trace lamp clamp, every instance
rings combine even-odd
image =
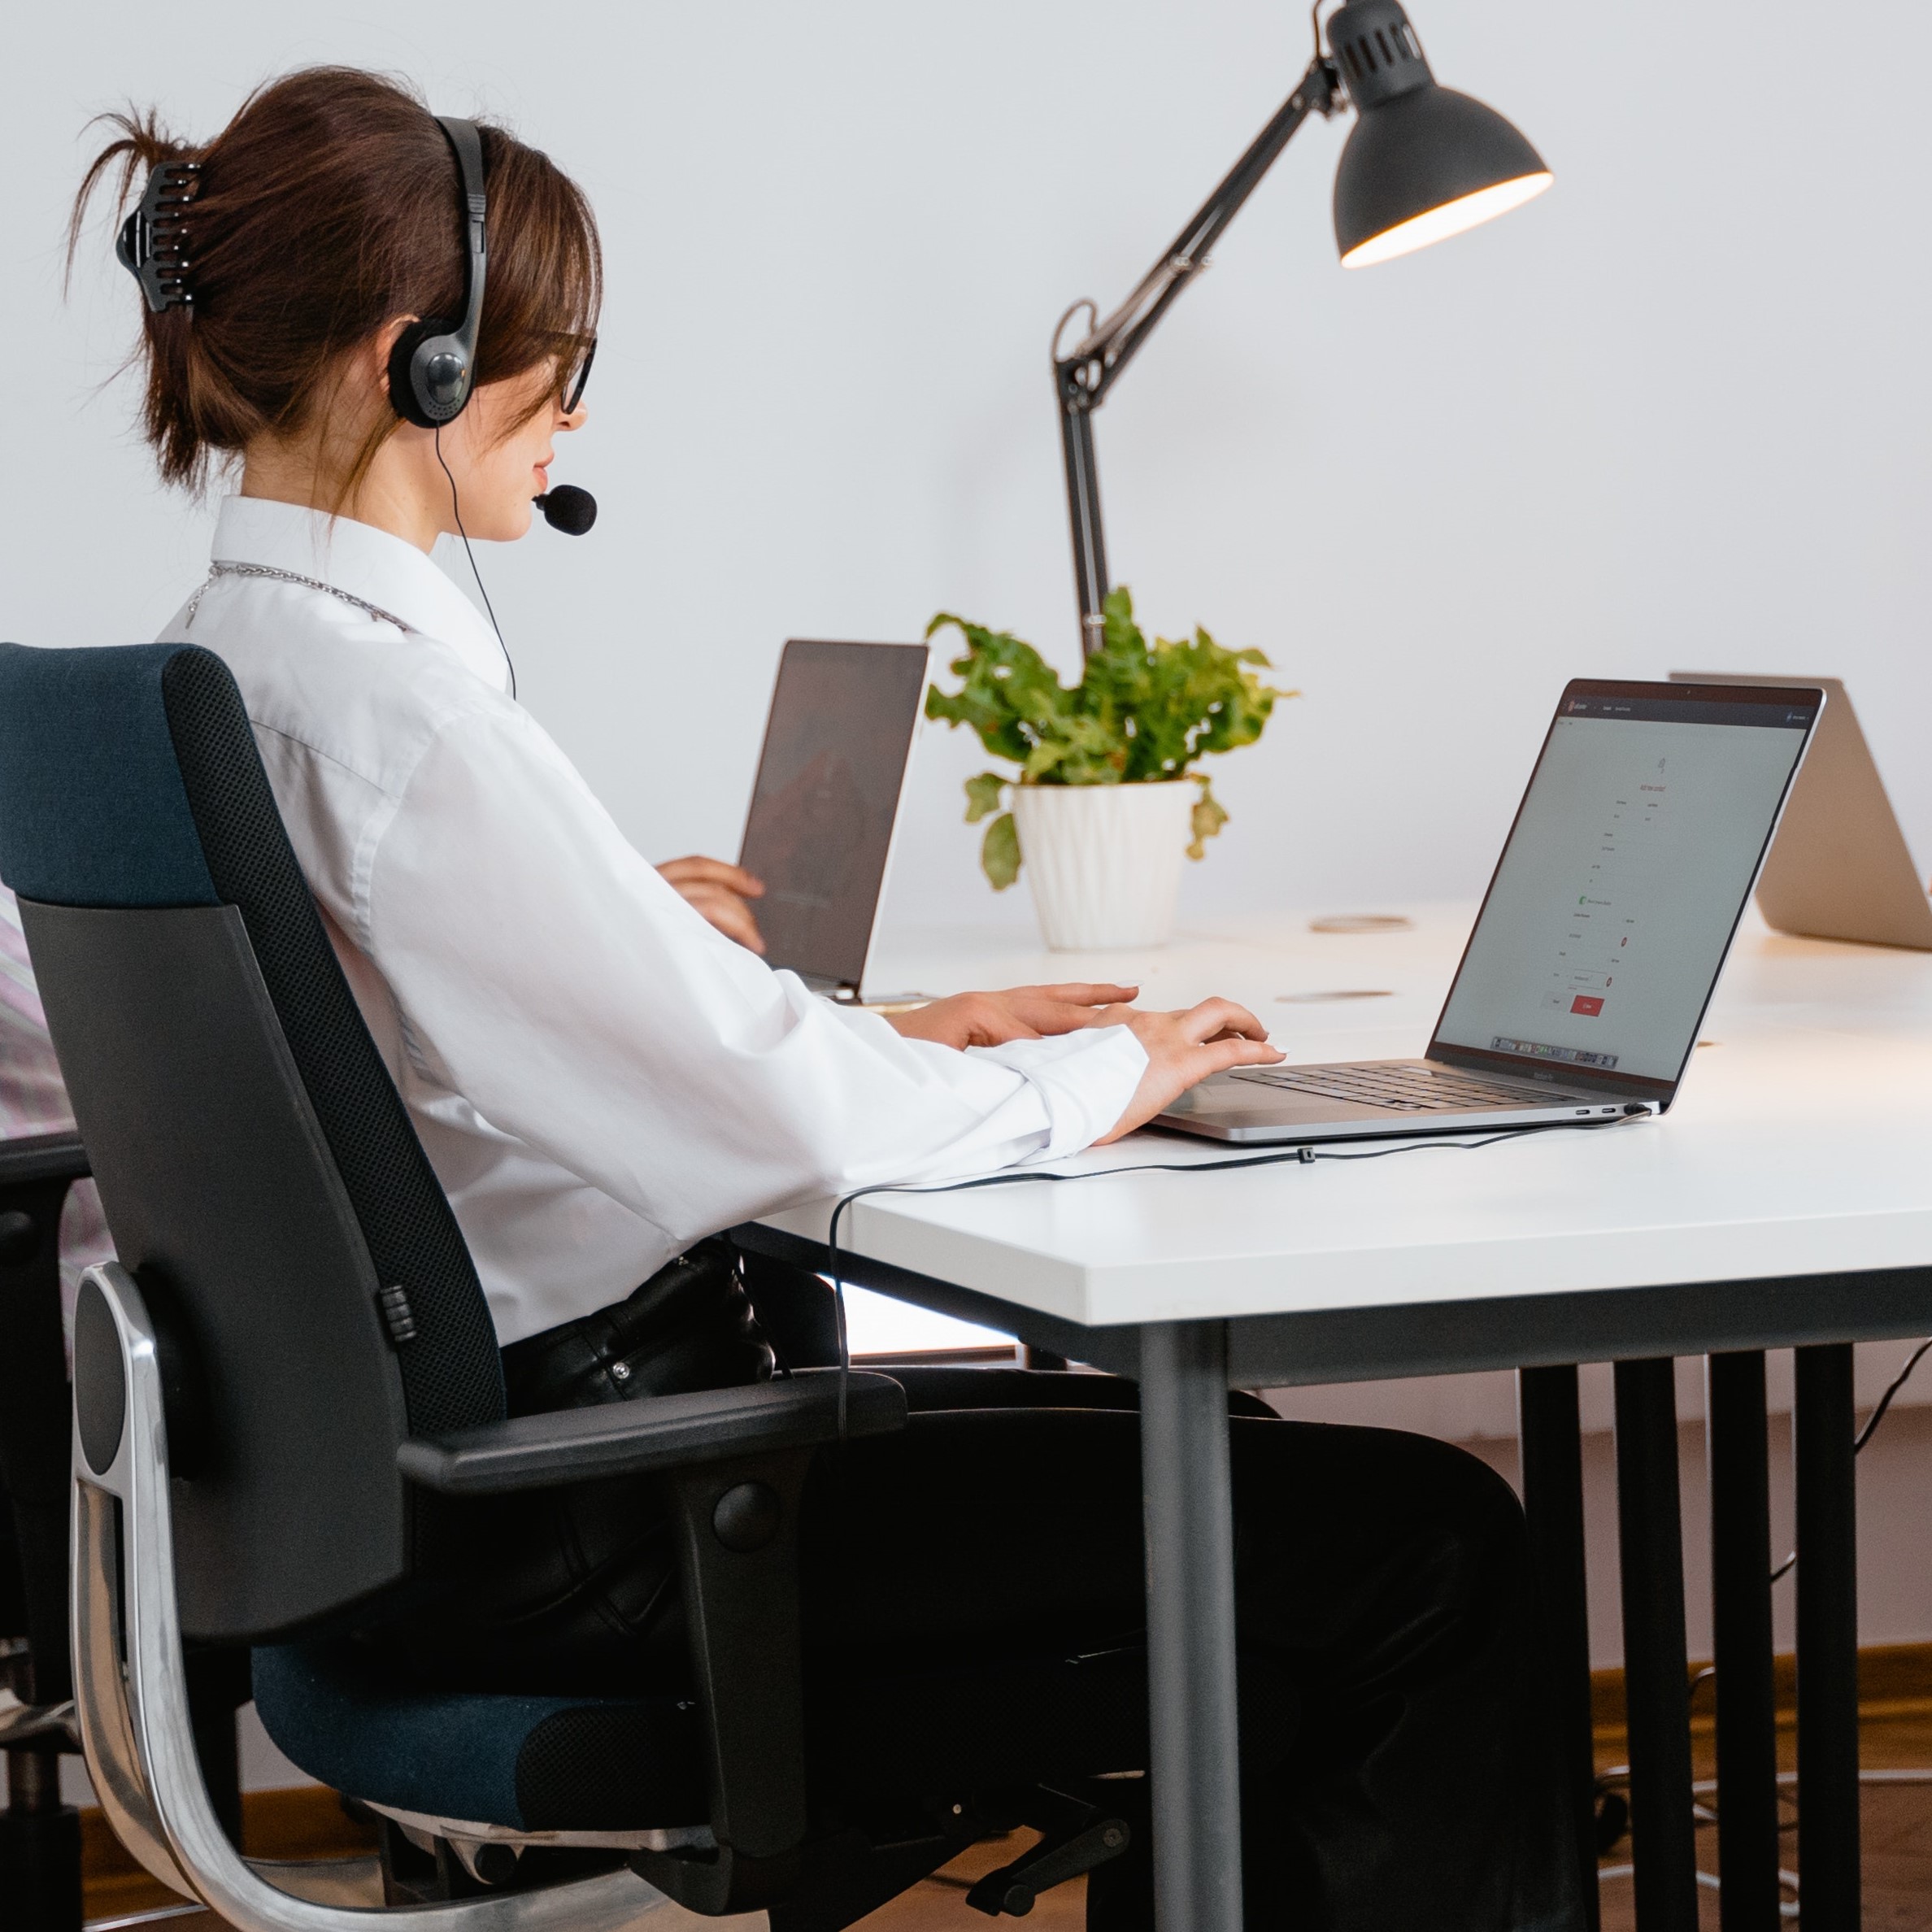
[[[1290,99],[1290,107],[1331,118],[1347,107],[1347,100],[1340,71],[1331,55],[1318,51],[1303,80]]]

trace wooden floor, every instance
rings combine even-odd
[[[367,1848],[371,1840],[342,1813],[329,1794],[313,1790],[250,1795],[244,1831],[251,1856],[283,1858],[345,1856]],[[1011,1838],[976,1846],[949,1867],[862,1921],[867,1932],[938,1932],[941,1928],[983,1932],[991,1921],[965,1904],[965,1892],[974,1879],[1018,1855],[1036,1836],[1024,1830]],[[177,1896],[146,1876],[109,1834],[98,1810],[84,1813],[86,1916],[89,1922],[125,1917],[183,1903]],[[1030,1932],[1080,1932],[1085,1923],[1084,1882],[1074,1882],[1044,1895],[1026,1921]],[[161,1921],[168,1932],[222,1932],[224,1922],[206,1911]]]
[[[1863,1794],[1865,1893],[1863,1922],[1867,1932],[1932,1932],[1932,1782],[1924,1785],[1865,1785]],[[259,1856],[307,1857],[343,1855],[367,1842],[323,1792],[307,1791],[253,1794],[248,1802],[249,1848]],[[868,1932],[983,1932],[990,1921],[965,1904],[965,1889],[974,1877],[1014,1856],[1030,1835],[980,1847],[863,1922]],[[87,1910],[89,1920],[120,1917],[181,1902],[139,1871],[106,1831],[97,1812],[87,1814]],[[1932,1711],[1869,1716],[1861,1731],[1861,1752],[1865,1769],[1932,1767]],[[1083,1886],[1076,1882],[1043,1895],[1027,1923],[1033,1932],[1078,1932],[1084,1925]],[[1628,1878],[1611,1878],[1602,1883],[1603,1932],[1633,1932],[1632,1887]],[[220,1921],[204,1912],[166,1921],[168,1932],[219,1932]],[[1717,1870],[1716,1830],[1699,1832],[1699,1864],[1707,1872]],[[1701,1925],[1715,1931],[1718,1923],[1717,1894],[1700,1888]],[[1603,1737],[1599,1761],[1606,1769],[1617,1761],[1621,1739],[1612,1730]],[[1710,1738],[1701,1732],[1698,1740],[1698,1776],[1710,1775]],[[1604,1861],[1608,1868],[1628,1863],[1628,1840]],[[1788,1764],[1792,1734],[1786,1729],[1780,1742]],[[1795,1842],[1788,1839],[1787,1867],[1797,1866]]]
[[[1932,1932],[1932,1713],[1921,1708],[1866,1717],[1860,1728],[1860,1763],[1865,1770],[1926,1769],[1929,1780],[1924,1784],[1864,1784],[1860,1796],[1863,1878],[1862,1923],[1866,1932]],[[1603,1932],[1634,1932],[1632,1885],[1628,1876],[1607,1878],[1600,1884]],[[1693,1752],[1695,1776],[1708,1778],[1714,1771],[1712,1738],[1707,1725],[1699,1727]],[[1716,1874],[1718,1828],[1701,1825],[1697,1834],[1699,1868],[1704,1873]],[[1720,1899],[1716,1890],[1699,1886],[1699,1928],[1717,1932]],[[1779,1723],[1780,1769],[1795,1769],[1795,1733],[1787,1717]],[[1621,1756],[1621,1738],[1599,1736],[1599,1769],[1612,1769]],[[1795,1830],[1787,1823],[1780,1863],[1786,1870],[1801,1873]],[[1631,1849],[1628,1838],[1603,1860],[1606,1871],[1629,1865]],[[1789,1820],[1796,1817],[1793,1795],[1782,1807]]]

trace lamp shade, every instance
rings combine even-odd
[[[1344,267],[1366,266],[1427,246],[1519,206],[1547,188],[1553,177],[1536,150],[1511,123],[1479,101],[1436,84],[1414,32],[1397,0],[1351,0],[1329,23],[1330,49],[1359,114],[1339,161],[1334,191],[1334,216],[1338,246]]]

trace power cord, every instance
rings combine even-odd
[[[846,1439],[851,1358],[843,1280],[839,1268],[840,1225],[846,1212],[859,1200],[877,1194],[938,1194],[1028,1184],[1081,1182],[1132,1174],[1166,1173],[1190,1174],[1239,1170],[1274,1165],[1371,1160],[1397,1155],[1436,1151],[1475,1151],[1506,1142],[1544,1134],[1613,1129],[1647,1113],[1583,1120],[1569,1120],[1529,1125],[1469,1139],[1445,1137],[1344,1151],[1321,1151],[1306,1143],[1248,1156],[1199,1162],[1150,1162],[1067,1173],[1044,1169],[1009,1171],[943,1184],[880,1183],[855,1190],[838,1199],[832,1212],[826,1241],[826,1270],[835,1295],[840,1369],[838,1407],[838,1439]]]
[[[1795,1872],[1780,1867],[1778,1875],[1780,1890],[1791,1894],[1790,1899],[1781,1899],[1778,1908],[1781,1920],[1795,1921],[1799,1917],[1799,1876]],[[1636,1869],[1631,1863],[1599,1868],[1597,1877],[1599,1883],[1606,1880],[1634,1878]],[[1717,1893],[1721,1890],[1719,1875],[1697,1868],[1694,1874],[1697,1886]]]
[[[1932,1347],[1932,1337],[1919,1344],[1884,1392],[1871,1417],[1855,1440],[1854,1454],[1860,1453],[1873,1438],[1895,1397],[1919,1363]]]
[[[1932,1347],[1932,1337],[1919,1343],[1886,1388],[1870,1417],[1854,1440],[1854,1456],[1860,1454],[1872,1440],[1896,1396],[1922,1359]],[[1799,1553],[1795,1548],[1771,1573],[1770,1582],[1775,1585],[1795,1567]]]
[[[517,697],[517,682],[515,666],[476,563],[461,516],[457,483],[441,449],[441,425],[437,425],[433,432],[435,455],[450,483],[454,517],[472,572],[502,651],[509,673],[511,694],[514,701]]]

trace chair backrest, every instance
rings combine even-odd
[[[246,1641],[290,1630],[405,1579],[415,1563],[417,1525],[394,1457],[402,1438],[497,1421],[504,1411],[500,1354],[470,1255],[352,996],[288,841],[233,678],[212,653],[181,645],[50,651],[0,644],[0,877],[16,892],[49,1025],[120,1259],[138,1279],[164,1336],[183,1628],[190,1636]]]

